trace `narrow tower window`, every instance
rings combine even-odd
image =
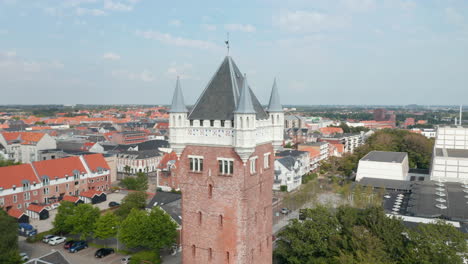
[[[209,256],[208,257],[210,262],[212,259],[212,248],[209,248],[208,252]]]
[[[230,256],[229,252],[226,252],[226,263],[230,263]]]
[[[212,195],[213,187],[210,183],[208,186],[208,194],[209,198],[212,198]]]
[[[195,245],[192,245],[192,256],[195,257],[196,255],[196,249]]]
[[[223,227],[223,215],[219,215],[219,226],[222,227]]]
[[[198,212],[198,220],[200,226],[202,223],[202,212]]]

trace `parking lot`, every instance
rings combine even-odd
[[[55,246],[51,246],[42,242],[38,242],[33,244],[27,243],[23,237],[19,237],[19,243],[20,251],[27,253],[30,259],[40,257],[45,255],[53,251],[60,251],[65,258],[72,264],[80,264],[85,263],[89,264],[96,263],[119,264],[121,263],[121,259],[125,255],[114,253],[103,258],[99,259],[94,257],[97,248],[91,247],[82,250],[75,253],[70,253],[63,248],[63,243]]]
[[[54,220],[58,210],[54,209],[49,211],[49,218],[44,220],[34,219],[30,219],[30,223],[33,227],[37,229],[39,233],[42,232],[50,230],[53,228],[52,222]],[[107,200],[104,202],[93,205],[97,207],[101,210],[101,211],[109,208],[108,204],[112,201],[116,202],[121,203],[122,200],[127,194],[126,190],[121,192],[111,193],[107,195]]]

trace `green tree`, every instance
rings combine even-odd
[[[16,220],[8,215],[0,206],[0,263],[11,264],[21,263],[19,255],[18,244],[18,224]]]
[[[61,202],[56,215],[52,223],[54,227],[54,232],[56,233],[63,234],[67,234],[71,232],[73,228],[73,226],[67,220],[68,218],[74,214],[75,207],[76,207],[74,203],[67,201],[61,201]]]
[[[147,195],[145,192],[131,192],[124,198],[123,198],[121,206],[114,213],[122,219],[125,219],[130,212],[133,208],[137,209],[141,209],[145,208],[146,205]]]
[[[117,236],[116,235],[118,230],[119,219],[116,215],[111,212],[108,212],[102,216],[97,220],[95,224],[94,235],[95,238],[104,239],[102,240]]]
[[[100,215],[99,209],[89,204],[80,204],[76,206],[74,211],[72,216],[71,214],[66,220],[67,224],[72,226],[71,234],[80,234],[80,239],[85,239],[91,235],[94,230],[95,224],[98,219]]]
[[[178,232],[176,230],[177,226],[168,214],[167,214],[158,207],[154,207],[149,213],[144,210],[132,209],[130,213],[122,223],[119,234],[119,238],[128,248],[133,248],[141,246],[159,252],[160,249],[170,246],[174,243]]]
[[[125,177],[125,178],[121,180],[120,185],[124,188],[130,190],[142,191],[146,191],[148,188],[148,177],[145,173],[141,172],[138,172],[135,177]]]

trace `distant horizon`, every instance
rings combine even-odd
[[[0,104],[51,104],[59,102],[66,104],[154,104],[158,102],[170,103],[177,76],[181,77],[181,85],[186,103],[195,103],[227,53],[233,58],[242,73],[246,73],[252,88],[261,103],[267,104],[274,78],[276,77],[282,104],[316,105],[458,105],[468,98],[468,1],[408,0],[379,1],[375,0],[313,0],[270,1],[252,0],[242,9],[237,2],[207,0],[202,2],[190,1],[108,0],[37,1],[0,0]],[[225,44],[229,32],[229,54]]]

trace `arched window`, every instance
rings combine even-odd
[[[249,117],[246,117],[246,128],[250,127],[250,124]]]
[[[226,263],[230,263],[230,255],[228,250],[226,253]]]
[[[209,248],[208,251],[208,256],[209,254],[208,258],[210,262],[212,259],[212,248]]]
[[[279,124],[280,120],[279,121],[280,118],[278,114],[277,117],[277,124]]]
[[[273,125],[274,123],[274,117],[275,116],[271,115],[270,116],[272,123]]]
[[[209,184],[208,187],[208,194],[209,198],[212,198],[213,187],[212,184]]]
[[[178,126],[182,126],[182,119],[180,115],[178,117]]]
[[[196,255],[196,246],[194,245],[192,245],[192,256],[195,257]]]
[[[223,215],[219,215],[219,226],[222,227],[223,227]]]
[[[202,223],[202,212],[198,212],[198,220],[200,226]]]

